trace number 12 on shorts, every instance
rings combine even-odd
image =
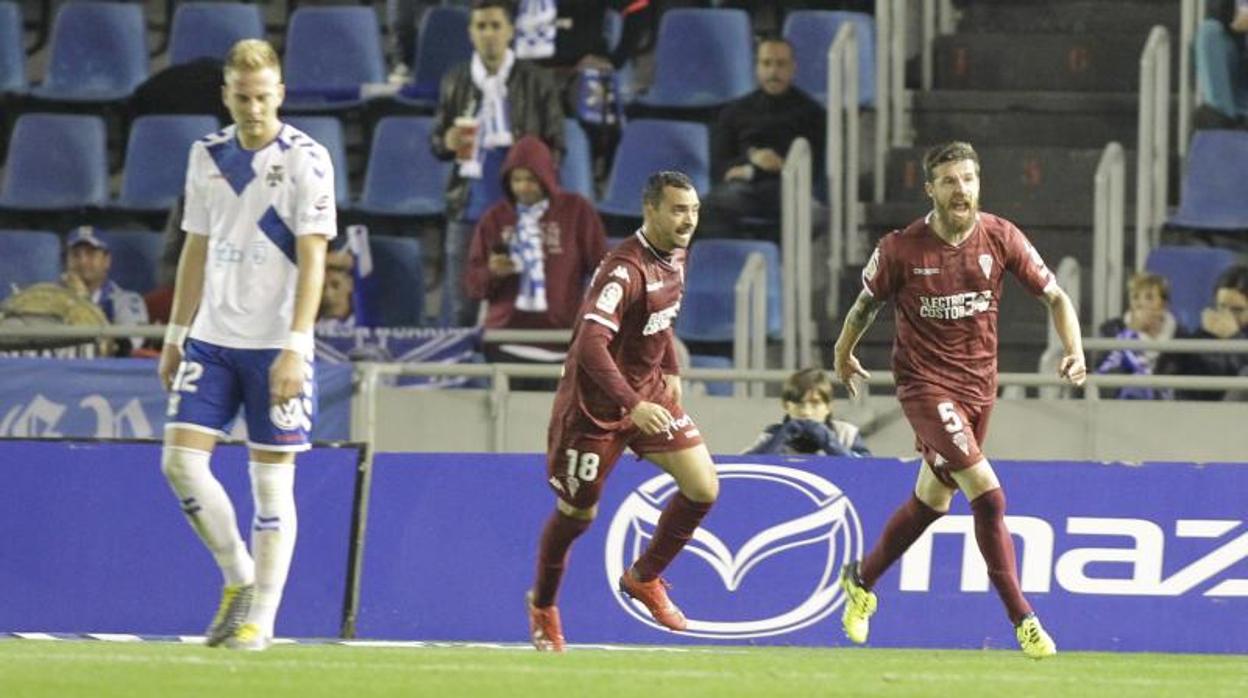
[[[567,465],[566,477],[578,479],[587,482],[594,482],[598,475],[600,458],[597,454],[590,452],[579,452],[574,449],[566,449]]]

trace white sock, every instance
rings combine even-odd
[[[290,566],[297,534],[297,519],[294,498],[294,482],[295,466],[291,464],[270,464],[251,462],[249,466],[255,510],[251,539],[251,546],[256,564],[256,591],[247,622],[255,623],[263,635],[272,637],[277,612]]]
[[[254,578],[254,566],[238,530],[234,508],[222,485],[213,475],[209,466],[210,452],[174,446],[165,446],[162,452],[162,471],[180,501],[181,507],[191,525],[214,557],[222,572],[225,585],[250,584]]]

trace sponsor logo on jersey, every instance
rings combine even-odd
[[[992,294],[990,290],[957,293],[945,296],[919,296],[920,305],[919,312],[920,317],[947,320],[956,320],[974,316],[989,309]]]
[[[604,286],[595,304],[596,308],[608,314],[614,314],[623,294],[623,288],[619,283],[611,282]]]
[[[660,290],[664,287],[664,282],[661,280],[653,282],[646,283],[646,292],[654,292]]]
[[[912,271],[915,276],[930,276],[940,274],[941,272],[940,268],[924,267],[915,267]]]
[[[284,177],[284,169],[282,165],[278,164],[274,164],[270,166],[265,178],[266,184],[270,187],[275,187],[283,181]]]
[[[611,277],[620,279],[627,283],[630,279],[627,269],[622,265],[617,265],[610,273]]]
[[[678,302],[671,306],[655,312],[650,315],[642,332],[643,336],[649,336],[665,330],[669,328],[677,315],[681,304]]]

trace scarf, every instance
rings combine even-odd
[[[555,54],[555,46],[557,7],[557,0],[520,0],[515,25],[515,54],[522,59],[536,59],[549,58]]]
[[[478,53],[474,52],[471,60],[470,71],[473,83],[482,92],[482,100],[476,116],[479,124],[478,132],[474,144],[474,158],[459,164],[459,172],[461,177],[477,179],[482,176],[483,150],[510,146],[513,142],[507,97],[507,81],[516,59],[514,52],[509,49],[506,53],[503,62],[496,73],[492,75],[487,74],[486,68]]]
[[[510,254],[512,262],[520,269],[519,287],[515,303],[516,309],[528,312],[544,312],[548,309],[544,271],[544,248],[540,220],[549,207],[549,199],[544,199],[531,206],[517,205],[518,219],[515,233],[510,244]]]

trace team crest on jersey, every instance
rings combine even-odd
[[[270,187],[274,187],[280,184],[284,177],[284,167],[278,163],[270,166],[265,178],[266,184]]]
[[[642,332],[643,336],[649,336],[668,329],[679,312],[680,303],[678,302],[669,307],[655,312],[650,315]]]
[[[614,313],[623,295],[623,288],[619,283],[613,282],[609,282],[602,290],[594,306],[605,313],[610,314]]]
[[[978,263],[986,279],[987,278],[991,278],[991,272],[993,265],[993,257],[989,254],[981,254],[978,258]]]

